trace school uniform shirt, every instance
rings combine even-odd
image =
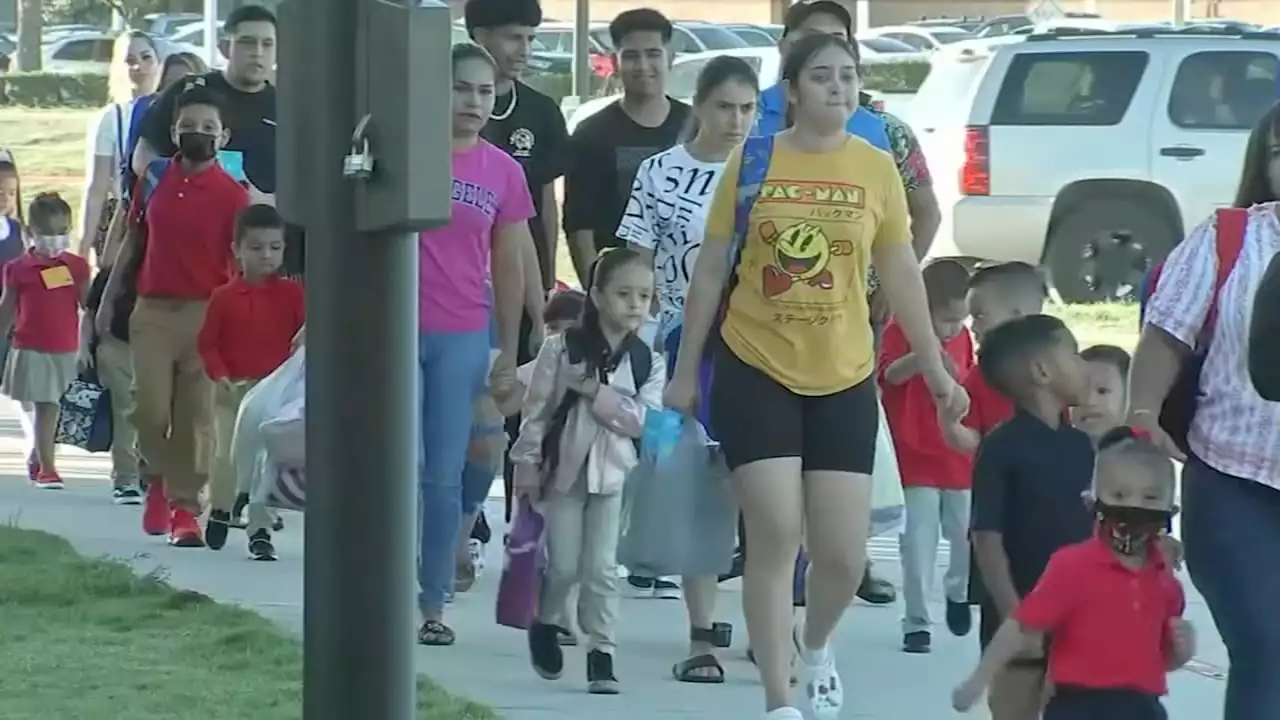
[[[568,414],[559,438],[558,462],[551,476],[537,484],[562,493],[569,492],[585,473],[588,494],[612,495],[621,492],[627,475],[640,462],[635,441],[642,436],[647,411],[661,407],[666,378],[665,361],[661,355],[653,351],[649,377],[637,389],[628,353],[609,376],[609,383],[601,383],[595,399],[579,401]],[[537,357],[527,386],[519,434],[508,455],[520,479],[529,474],[540,475],[543,461],[543,444],[556,410],[564,398],[571,380],[582,377],[586,369],[583,363],[570,363],[563,333],[547,337]]]
[[[693,157],[683,144],[643,160],[638,170],[622,219],[616,231],[618,240],[653,251],[659,309],[655,347],[659,347],[664,336],[681,317],[694,265],[701,247],[710,205],[724,169],[724,162],[704,162]]]
[[[998,426],[981,441],[974,464],[971,528],[975,532],[1000,533],[1015,590],[1024,597],[1038,582],[1052,555],[1063,547],[1089,539],[1093,532],[1094,518],[1081,499],[1092,484],[1095,454],[1092,443],[1085,433],[1065,422],[1053,427],[1027,412],[1018,409],[1010,420]]]
[[[138,296],[193,301],[207,300],[215,290],[230,280],[234,267],[233,244],[236,218],[249,203],[249,192],[215,162],[203,170],[187,171],[176,157],[164,172],[147,202],[143,203],[141,193],[134,193],[130,215],[134,222],[146,222],[147,237],[137,284]]]
[[[484,330],[490,326],[491,316],[490,258],[495,233],[514,223],[527,223],[535,211],[522,168],[514,159],[486,140],[480,139],[474,147],[454,151],[452,157],[451,216],[448,225],[419,234],[419,327],[422,332],[470,332]]]
[[[803,396],[823,396],[845,390],[871,377],[875,366],[874,340],[867,298],[867,279],[873,248],[882,243],[910,245],[911,236],[906,197],[891,156],[852,136],[840,148],[824,153],[803,153],[776,142],[765,180],[750,216],[747,235],[736,271],[738,280],[731,294],[721,332],[727,347],[745,363],[760,370],[780,384]],[[710,252],[726,252],[733,236],[738,193],[736,180],[742,158],[740,146],[728,158],[708,216],[704,249]]]
[[[903,485],[910,487],[929,487],[947,490],[966,490],[972,487],[972,457],[950,448],[942,434],[933,397],[922,375],[917,373],[904,382],[896,385],[886,382],[884,374],[888,367],[911,352],[905,333],[896,320],[891,320],[882,334],[877,373],[882,390],[882,400],[892,437]],[[975,366],[973,341],[969,329],[965,328],[957,335],[941,344],[961,378]]]
[[[515,81],[512,92],[495,97],[494,114],[482,129],[482,137],[508,154],[520,164],[524,172],[533,204],[534,212],[529,224],[538,255],[544,288],[550,291],[555,281],[552,265],[553,258],[548,253],[554,246],[555,237],[549,239],[542,221],[544,189],[565,173],[569,141],[564,115],[555,101],[546,95],[523,83]]]
[[[1167,694],[1167,654],[1172,642],[1171,622],[1184,614],[1186,603],[1183,588],[1168,566],[1160,549],[1153,542],[1143,566],[1135,570],[1123,565],[1110,548],[1096,536],[1082,542],[1062,548],[1054,554],[1038,584],[1020,603],[1014,616],[1024,627],[1053,635],[1049,656],[1049,679],[1059,686],[1130,690],[1159,696]]]
[[[963,425],[985,437],[997,426],[1013,417],[1015,409],[1012,401],[989,385],[980,369],[975,364],[963,378],[962,384],[970,399],[969,411],[962,421]]]
[[[291,354],[292,340],[305,323],[305,302],[302,285],[290,280],[273,276],[256,284],[238,277],[215,291],[210,299],[198,338],[198,350],[210,379],[255,380],[264,378],[281,365]]]
[[[89,280],[90,271],[87,262],[77,255],[67,252],[51,257],[28,252],[23,256],[8,263],[3,270],[4,291],[16,297],[16,313],[12,333],[12,348],[52,354],[76,353],[79,349],[79,310],[82,293]]]
[[[644,160],[675,145],[689,120],[692,111],[688,105],[672,99],[667,117],[659,126],[649,127],[638,124],[625,112],[619,102],[613,103],[585,120],[577,127],[570,141],[570,163],[566,173],[563,225],[567,236],[578,231],[591,230],[596,251],[622,245],[615,235],[629,200],[637,171]]]

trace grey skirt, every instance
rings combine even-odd
[[[76,376],[77,353],[48,353],[18,348],[10,348],[6,359],[1,389],[5,395],[16,401],[36,403],[58,403]]]

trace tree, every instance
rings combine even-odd
[[[19,0],[17,7],[18,42],[17,57],[17,69],[24,71],[40,71],[42,63],[41,40],[43,31],[42,0]]]
[[[105,26],[110,24],[114,12],[124,18],[126,27],[145,28],[145,16],[155,13],[200,12],[203,7],[202,0],[45,0],[45,20],[51,23],[83,23]]]

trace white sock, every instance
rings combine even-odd
[[[801,647],[799,654],[802,661],[809,666],[820,666],[828,661],[829,653],[827,646],[816,650]]]

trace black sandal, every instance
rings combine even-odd
[[[416,636],[418,644],[426,646],[452,646],[456,640],[454,631],[439,621],[427,621],[421,625]]]
[[[725,680],[725,671],[715,654],[707,653],[688,658],[674,665],[672,671],[674,678],[680,682],[694,684],[723,684]],[[691,643],[703,643],[716,646],[718,637],[715,629],[697,628],[692,628],[690,633]],[[697,671],[714,669],[716,675],[700,675]]]

